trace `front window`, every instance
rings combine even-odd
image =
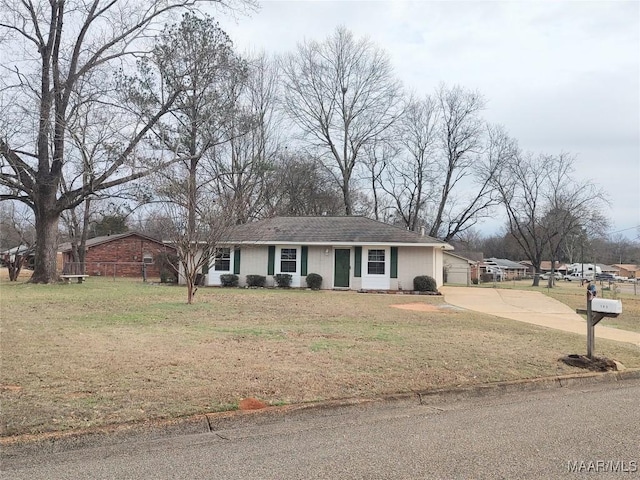
[[[297,249],[293,248],[282,248],[281,251],[281,260],[280,273],[296,273],[296,265]]]
[[[217,248],[216,251],[214,261],[214,267],[215,271],[230,271],[230,248]]]
[[[376,249],[374,250],[368,250],[368,275],[385,275],[385,250],[381,249]]]

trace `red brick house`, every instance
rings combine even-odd
[[[143,277],[143,266],[148,278],[160,278],[161,268],[160,260],[161,254],[168,254],[175,255],[175,248],[145,235],[135,232],[128,232],[119,234],[97,237],[87,240],[84,272],[76,272],[78,266],[73,263],[71,243],[61,244],[58,249],[63,258],[63,273],[85,273],[91,276]]]

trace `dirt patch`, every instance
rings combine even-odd
[[[412,303],[408,304],[400,304],[390,305],[391,307],[405,310],[427,312],[432,312],[441,311],[438,306],[424,303]]]
[[[0,391],[15,392],[13,393],[20,392],[22,389],[22,387],[18,385],[0,385]]]
[[[265,403],[255,398],[248,398],[242,399],[239,403],[239,410],[256,410],[266,408],[267,406]]]

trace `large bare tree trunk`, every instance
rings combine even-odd
[[[57,262],[58,226],[61,214],[53,212],[49,209],[41,207],[42,213],[36,212],[36,237],[34,270],[30,282],[35,283],[51,283],[58,281]]]

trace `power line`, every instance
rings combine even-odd
[[[627,231],[636,229],[640,228],[640,225],[638,225],[624,229],[612,232],[609,232],[609,236],[610,235],[618,233],[621,233]]]

